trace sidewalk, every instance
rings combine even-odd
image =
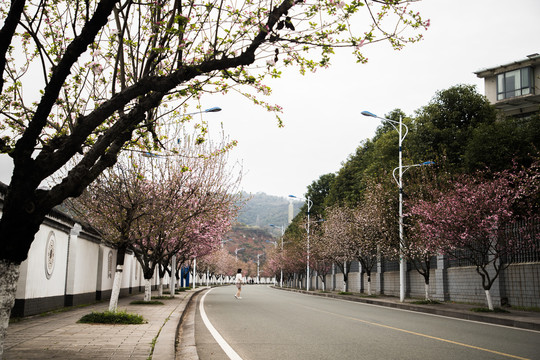
[[[355,293],[351,295],[341,295],[337,292],[331,292],[309,291],[297,289],[273,287],[277,289],[302,293],[317,296],[327,297],[370,304],[391,307],[406,310],[427,313],[456,318],[507,326],[540,331],[540,312],[528,311],[524,311],[508,308],[509,313],[491,313],[475,312],[470,310],[483,306],[458,303],[446,302],[438,304],[424,305],[412,304],[417,299],[406,299],[403,303],[396,297],[380,295],[373,297],[369,297]]]
[[[175,346],[177,330],[183,313],[190,299],[200,289],[196,289],[177,294],[174,299],[161,300],[165,305],[130,305],[131,301],[143,299],[144,293],[119,299],[118,310],[141,315],[147,320],[147,324],[135,325],[116,325],[88,324],[76,323],[81,317],[94,311],[101,312],[108,309],[108,302],[101,303],[69,310],[44,316],[33,316],[11,324],[9,326],[4,346],[4,360],[27,359],[84,359],[101,360],[108,359],[173,360],[175,356]]]

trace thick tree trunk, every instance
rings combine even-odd
[[[117,264],[116,268],[111,296],[109,304],[109,311],[114,312],[116,312],[118,304],[118,302],[121,286],[123,275],[123,265],[122,265]]]
[[[425,300],[429,300],[430,299],[429,292],[429,283],[425,283]]]
[[[485,290],[486,297],[489,310],[494,310],[494,308],[491,295],[490,292],[490,290]]]
[[[145,279],[145,288],[144,301],[151,301],[151,279]]]
[[[176,280],[174,270],[176,267],[176,256],[172,256],[171,260],[171,264],[170,283],[169,287],[170,291],[170,295],[171,297],[175,297],[176,287]]]
[[[10,262],[4,260],[0,260],[0,338],[0,360],[3,356],[4,341],[7,333],[11,311],[14,305],[18,280],[20,272],[20,265]]]
[[[163,296],[163,289],[164,277],[160,277],[159,279],[158,294],[159,297]]]
[[[119,246],[117,251],[117,255],[116,264],[117,264],[115,273],[114,278],[112,291],[109,306],[109,311],[116,312],[118,304],[119,295],[120,293],[123,276],[123,271],[125,255],[126,247],[124,246]]]
[[[371,288],[371,275],[369,271],[367,274],[367,293],[368,295],[372,295]]]

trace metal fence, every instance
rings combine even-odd
[[[507,244],[512,244],[518,249],[515,253],[503,260],[507,263],[519,263],[540,262],[540,222],[531,220],[527,221],[522,221],[507,227],[502,230],[500,234],[501,239],[500,240]]]
[[[498,242],[509,249],[503,255],[500,260],[505,264],[512,264],[523,263],[540,262],[540,221],[524,220],[508,226],[500,230],[499,235]],[[448,260],[448,267],[455,267],[474,266],[476,262],[472,260],[473,256],[487,256],[487,251],[482,254],[482,250],[475,254],[471,251],[467,249],[456,250],[454,255]]]

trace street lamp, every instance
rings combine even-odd
[[[399,132],[399,166],[393,170],[393,177],[399,188],[399,228],[400,250],[400,301],[403,302],[405,298],[405,281],[406,263],[404,257],[404,245],[403,222],[403,183],[402,179],[403,173],[412,167],[431,165],[433,165],[434,161],[428,161],[418,164],[403,166],[402,163],[402,144],[404,139],[408,133],[408,128],[402,121],[401,115],[399,122],[397,121],[380,117],[368,111],[363,111],[361,114],[365,116],[372,117],[388,122]],[[403,135],[402,127],[406,128]],[[398,177],[396,177],[396,170],[398,170]]]
[[[306,200],[307,206],[307,257],[306,276],[307,274],[306,281],[306,290],[309,291],[310,287],[310,210],[313,204],[313,203],[310,198],[310,196],[308,196]],[[289,195],[290,198],[299,198],[293,195]]]
[[[186,116],[195,115],[203,113],[218,112],[222,110],[220,107],[212,107],[207,109],[194,112],[190,113],[184,114],[181,116]]]
[[[422,166],[433,165],[436,163],[432,161],[426,161],[426,162],[410,165],[403,166],[404,170],[403,169],[402,174],[404,174],[409,168]],[[396,167],[393,171],[393,175],[394,179],[398,185],[398,187],[400,183],[396,177],[395,173],[399,168],[400,167]]]
[[[238,259],[237,255],[239,251],[245,250],[245,248],[236,248],[235,250],[235,254],[236,262],[238,261],[237,257]]]
[[[212,107],[207,109],[189,113],[184,114],[181,116],[188,116],[200,114],[205,113],[209,113],[220,112],[222,109],[219,107]],[[165,155],[156,154],[149,152],[142,152],[143,156],[147,157],[156,158],[166,158],[169,156]],[[138,150],[132,150],[130,151],[141,152]],[[180,143],[180,139],[177,139],[177,142]]]
[[[283,247],[284,227],[283,225],[279,227],[273,224],[270,224],[270,226],[276,228],[281,229],[281,255],[283,255]],[[280,270],[281,274],[280,275],[280,287],[284,286],[283,285],[283,268],[280,260],[281,269]]]
[[[221,247],[223,250],[224,246],[225,243],[233,240],[234,239],[231,238],[224,240],[222,238],[221,243]]]
[[[402,121],[401,115],[399,122],[397,121],[380,117],[368,111],[363,111],[361,114],[365,116],[372,117],[388,122],[399,132],[399,166],[395,169],[394,170],[394,178],[398,184],[399,190],[399,228],[400,250],[400,301],[403,302],[405,298],[405,267],[406,265],[404,257],[403,221],[403,206],[402,208],[403,200],[403,188],[402,177],[403,173],[402,158],[402,143],[408,132],[408,128]],[[397,168],[399,171],[399,176],[396,180],[395,173]],[[402,127],[405,127],[405,133],[403,134]]]
[[[260,256],[264,254],[257,254],[257,284],[260,284]]]

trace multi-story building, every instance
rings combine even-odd
[[[496,108],[502,110],[507,116],[527,116],[540,111],[540,55],[537,53],[527,56],[527,58],[507,64],[477,71],[474,73],[480,78],[484,78],[485,84],[485,94],[488,99]]]

